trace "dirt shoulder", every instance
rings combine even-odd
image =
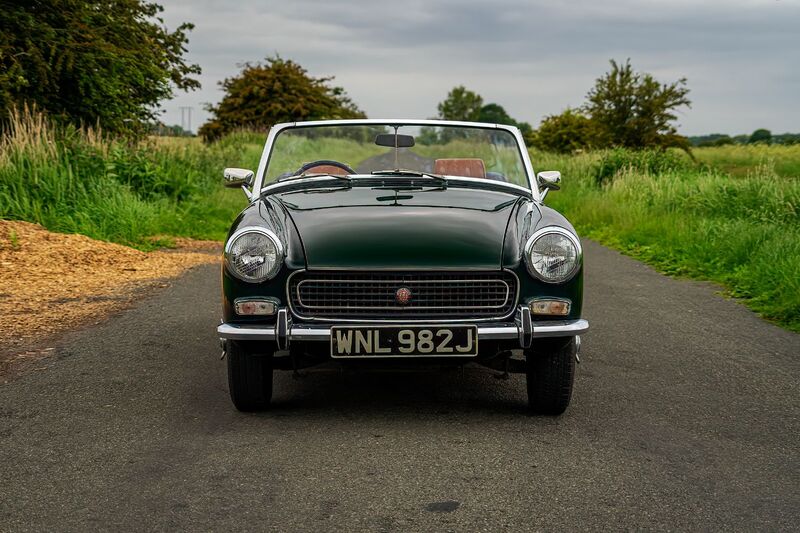
[[[218,262],[221,251],[220,242],[176,239],[177,248],[145,253],[125,246],[95,240],[82,235],[52,233],[37,225],[24,222],[0,220],[0,337],[4,339],[0,347],[0,376],[7,376],[21,367],[47,356],[58,334],[83,325],[99,322],[112,313],[123,309],[136,299],[156,288],[166,286],[169,280],[198,265]]]

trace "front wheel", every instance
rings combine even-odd
[[[264,410],[268,408],[271,400],[273,384],[272,353],[256,353],[247,344],[234,341],[228,341],[226,351],[229,390],[231,399],[234,405],[238,410],[247,412]]]
[[[560,415],[565,411],[570,402],[574,380],[577,345],[575,337],[544,339],[535,341],[532,348],[525,351],[526,361],[526,376],[529,412],[533,414],[552,415]]]

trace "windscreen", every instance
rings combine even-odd
[[[364,125],[333,125],[289,128],[279,133],[275,139],[267,166],[265,183],[289,179],[301,175],[332,174],[368,174],[399,169],[427,173],[489,179],[529,187],[519,147],[513,134],[504,130],[474,127],[401,125]]]

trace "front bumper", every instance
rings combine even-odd
[[[589,322],[584,319],[565,320],[532,321],[529,309],[521,306],[518,310],[514,321],[478,324],[478,340],[509,340],[518,339],[521,348],[529,348],[533,338],[562,337],[581,335],[589,329]],[[331,325],[315,324],[292,324],[290,315],[286,309],[280,309],[275,325],[220,324],[217,329],[220,339],[224,340],[275,341],[280,349],[285,349],[293,342],[323,341],[330,342],[331,335],[330,331]],[[368,320],[363,325],[369,325]]]

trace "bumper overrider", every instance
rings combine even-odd
[[[589,329],[589,322],[584,319],[534,321],[528,308],[520,305],[513,321],[503,321],[478,324],[478,340],[510,340],[517,339],[521,348],[530,348],[534,338],[564,337],[581,335]],[[285,307],[278,310],[276,323],[269,325],[235,324],[224,323],[218,326],[217,330],[221,340],[260,341],[275,341],[278,349],[286,350],[292,342],[331,342],[331,325],[313,324],[292,324],[291,315]],[[365,321],[363,325],[369,325],[369,321]]]

